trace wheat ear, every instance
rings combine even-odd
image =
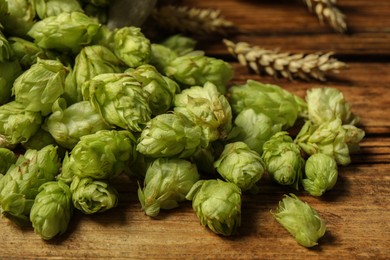
[[[329,52],[324,54],[319,53],[309,54],[297,53],[299,54],[292,54],[285,52],[281,52],[265,49],[258,46],[252,46],[245,42],[241,42],[235,43],[225,39],[223,41],[230,53],[237,58],[240,64],[246,66],[258,74],[266,74],[271,76],[287,78],[291,80],[297,78],[307,80],[314,79],[322,81],[325,81],[325,74],[330,71],[336,72],[347,67],[345,63],[331,57],[333,53]]]

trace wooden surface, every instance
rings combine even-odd
[[[142,213],[136,194],[136,184],[125,178],[114,182],[120,193],[120,202],[117,208],[103,214],[88,216],[76,213],[66,234],[49,242],[44,242],[30,228],[20,229],[4,218],[0,218],[0,259],[38,259],[42,258],[59,259],[105,259],[134,258],[157,259],[333,259],[390,259],[390,94],[390,0],[339,0],[338,6],[346,15],[350,33],[343,35],[334,32],[329,27],[320,25],[315,16],[309,13],[300,1],[244,0],[231,0],[217,1],[184,1],[186,5],[208,8],[219,8],[226,18],[238,24],[246,33],[237,36],[231,40],[242,40],[268,48],[278,48],[285,51],[300,52],[333,51],[338,58],[348,63],[349,69],[330,77],[327,83],[278,80],[266,76],[262,77],[250,73],[231,58],[220,41],[199,42],[208,55],[229,59],[235,69],[234,82],[243,82],[250,78],[264,82],[277,84],[302,97],[307,89],[320,85],[336,87],[341,90],[352,107],[353,112],[362,118],[360,127],[366,131],[366,136],[361,143],[361,151],[352,156],[352,164],[340,168],[338,181],[335,187],[321,198],[312,197],[301,191],[295,194],[319,211],[327,223],[328,231],[315,248],[307,249],[299,245],[271,216],[270,210],[275,209],[284,194],[294,190],[276,185],[265,176],[261,181],[262,188],[258,195],[244,195],[242,209],[242,224],[239,235],[227,238],[216,235],[200,225],[189,203],[182,203],[180,208],[161,212],[157,219],[151,219]]]

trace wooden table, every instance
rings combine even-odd
[[[242,224],[239,235],[226,238],[216,235],[200,225],[189,203],[182,203],[180,208],[161,212],[157,219],[151,219],[142,212],[136,194],[136,183],[125,178],[115,183],[121,195],[118,207],[103,214],[88,216],[76,213],[66,234],[46,243],[29,228],[20,229],[4,218],[0,218],[0,259],[38,259],[42,258],[59,259],[99,259],[139,258],[152,259],[311,259],[390,259],[390,251],[390,68],[390,0],[340,0],[338,6],[346,15],[349,28],[349,34],[338,34],[327,26],[320,25],[315,15],[309,13],[300,1],[233,0],[215,1],[198,0],[194,1],[183,1],[186,5],[207,8],[219,8],[226,19],[231,20],[247,32],[234,37],[234,40],[246,41],[267,48],[293,52],[334,52],[337,58],[348,63],[349,69],[330,77],[326,83],[314,82],[290,81],[252,74],[233,59],[220,41],[200,42],[200,46],[208,55],[228,59],[235,68],[234,82],[242,82],[251,79],[279,85],[303,98],[307,89],[321,85],[335,87],[341,90],[352,107],[353,112],[362,118],[360,126],[366,133],[360,151],[352,156],[352,164],[340,168],[338,181],[334,189],[319,198],[308,196],[303,190],[295,193],[317,210],[327,222],[328,230],[318,246],[308,250],[300,245],[273,219],[270,213],[285,193],[294,192],[290,189],[275,185],[266,177],[261,180],[262,188],[258,195],[244,195],[242,209]]]

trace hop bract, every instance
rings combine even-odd
[[[172,108],[174,98],[176,93],[180,91],[178,84],[174,81],[160,74],[154,66],[147,64],[139,66],[135,69],[129,69],[125,71],[139,82],[141,83],[142,89],[152,113],[152,115],[157,115],[162,114],[166,112]]]
[[[135,152],[135,145],[136,141],[133,135],[129,131],[123,130],[100,130],[98,132],[80,137],[80,141],[76,145],[71,151],[69,158],[65,157],[63,164],[61,175],[68,176],[90,177],[96,179],[112,179],[127,171],[129,163],[134,160]]]
[[[0,180],[0,209],[3,214],[19,225],[24,225],[29,223],[29,214],[35,198],[39,191],[38,190],[41,185],[49,181],[53,181],[55,177],[58,173],[60,168],[59,158],[57,152],[57,147],[50,145],[38,150],[26,150],[26,152],[18,157],[17,161],[10,167],[5,175]]]
[[[88,82],[83,85],[83,95],[85,100],[89,100],[94,108],[98,111],[103,118],[108,124],[112,125],[135,132],[140,132],[144,126],[150,119],[151,115],[151,111],[146,98],[142,90],[141,83],[126,73],[104,73],[96,76]]]
[[[264,144],[262,157],[266,165],[267,171],[273,180],[282,185],[289,185],[297,189],[301,181],[305,162],[301,155],[300,147],[294,143],[292,139],[287,132],[282,131],[275,134]]]
[[[78,97],[72,100],[73,102],[82,101],[82,86],[85,82],[90,80],[94,77],[101,74],[106,73],[119,73],[123,71],[123,64],[114,54],[111,50],[103,46],[99,45],[85,46],[78,54],[75,59],[75,63],[73,68],[71,77],[77,93],[69,93],[68,95],[72,97],[74,96]]]
[[[185,56],[180,56],[172,60],[164,69],[164,71],[167,76],[172,78],[185,87],[194,86],[203,86],[207,82],[213,83],[221,94],[226,93],[226,84],[233,78],[233,70],[230,64],[220,59],[201,55],[183,55]]]
[[[0,63],[10,60],[13,55],[13,52],[7,39],[3,33],[2,34],[1,25],[0,28]]]
[[[35,3],[34,4],[37,14],[40,19],[43,19],[50,16],[54,16],[58,15],[62,13],[81,12],[83,12],[83,10],[80,4],[77,0],[69,0],[65,1],[57,0],[36,0],[31,2]]]
[[[64,99],[60,98],[53,104],[52,111],[53,111],[46,120],[44,126],[53,137],[57,143],[66,148],[71,149],[76,145],[82,136],[92,134],[100,130],[109,129],[109,127],[97,111],[96,112],[88,101],[82,101],[72,104],[68,108]]]
[[[230,105],[224,95],[219,92],[214,84],[210,82],[206,82],[203,86],[194,86],[183,91],[175,96],[174,106],[174,111],[181,113],[200,126],[204,129],[204,135],[209,142],[219,139],[225,139],[231,130],[232,124],[232,113]]]
[[[308,114],[309,120],[318,125],[328,121],[332,121],[337,118],[341,119],[343,124],[350,124],[354,125],[359,122],[359,118],[352,114],[349,104],[346,101],[342,92],[335,88],[314,88],[307,90],[306,101],[308,105]]]
[[[359,149],[359,143],[363,138],[365,133],[363,130],[351,125],[342,125],[341,119],[337,118],[337,119],[317,125],[313,124],[311,121],[307,121],[301,129],[294,141],[308,154],[311,155],[317,153],[322,153],[330,156],[336,160],[337,164],[343,165],[347,165],[351,163],[350,153],[354,152]]]
[[[313,196],[321,196],[324,192],[333,188],[337,181],[338,175],[338,170],[336,161],[331,157],[327,155],[321,153],[317,153],[312,155],[306,160],[305,169],[305,177],[302,181],[303,188]]]
[[[171,209],[179,206],[179,203],[187,199],[185,197],[195,182],[199,181],[199,175],[196,166],[188,161],[176,158],[157,158],[148,168],[146,174],[143,187],[139,187],[138,192],[138,197],[144,210],[146,215],[153,217],[157,216],[161,209]]]
[[[87,177],[81,178],[76,176],[71,183],[70,188],[72,195],[72,199],[74,207],[86,214],[92,214],[106,211],[117,206],[118,200],[118,193],[116,189],[105,181],[103,180],[95,180],[92,178]]]
[[[169,157],[176,156],[180,158],[188,158],[196,151],[198,147],[206,147],[207,143],[202,136],[202,129],[183,115],[179,113],[172,113],[168,114],[161,114],[151,119],[141,133],[137,147],[137,151],[147,156],[154,157]]]
[[[29,31],[28,35],[33,38],[36,44],[41,47],[47,49],[55,49],[61,51],[70,51],[73,53],[77,53],[85,46],[91,43],[94,36],[98,31],[100,26],[95,20],[80,12],[73,12],[69,13],[63,12],[58,15],[45,18],[35,23]]]
[[[271,137],[282,129],[282,124],[275,124],[271,119],[271,118],[262,113],[257,113],[252,109],[245,109],[236,116],[234,121],[234,125],[227,139],[231,142],[241,141],[247,144],[251,149],[255,151],[261,155],[263,152],[263,147],[264,143],[270,139]]]
[[[18,61],[14,61],[4,62],[0,63],[0,105],[2,105],[10,101],[11,99],[12,93],[12,89],[14,81],[21,73],[22,69]]]
[[[214,165],[221,176],[227,181],[235,184],[243,191],[252,190],[254,193],[257,190],[256,183],[260,180],[264,173],[265,169],[265,165],[260,155],[256,152],[250,149],[245,143],[241,142],[234,142],[226,145],[220,157],[215,161]]]
[[[272,213],[274,217],[296,240],[300,245],[307,247],[312,247],[318,244],[318,240],[325,234],[326,230],[326,226],[325,222],[318,213],[315,209],[305,202],[302,201],[292,193],[290,196],[285,195],[285,197],[280,201],[275,213]]]
[[[65,77],[67,73],[66,67],[60,62],[56,60],[44,60],[38,59],[37,63],[33,65],[16,79],[13,86],[13,92],[15,96],[15,100],[25,105],[27,110],[38,112],[40,112],[45,116],[51,113],[51,108],[53,104],[64,92]]]
[[[285,90],[278,86],[269,84],[265,84],[252,80],[248,80],[245,84],[232,86],[229,90],[228,94],[230,103],[235,114],[238,114],[246,109],[252,109],[257,113],[262,113],[268,116],[275,124],[281,124],[284,130],[293,126],[298,118],[301,117],[306,116],[307,110],[307,105],[303,99]]]
[[[30,217],[35,233],[41,236],[45,240],[49,240],[56,236],[64,233],[67,229],[73,213],[73,207],[71,197],[72,195],[68,185],[60,181],[51,181],[45,183],[39,187],[39,192],[35,199],[31,209]]]
[[[42,122],[42,117],[40,113],[36,112],[28,111],[24,105],[19,103],[15,101],[10,102],[0,106],[0,147],[13,148],[17,145],[21,143],[27,142],[38,130]]]
[[[193,185],[186,197],[188,200],[192,200],[192,206],[202,225],[207,227],[217,234],[228,236],[237,233],[237,229],[241,224],[241,191],[237,185],[217,179],[211,179],[209,180],[200,180]]]
[[[150,58],[151,54],[151,44],[149,39],[145,37],[140,28],[130,26],[132,27],[123,27],[119,29],[115,29],[113,36],[113,42],[111,48],[114,52],[117,57],[122,60],[125,64],[131,68],[135,68],[141,65],[149,63]]]

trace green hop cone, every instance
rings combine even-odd
[[[94,179],[112,179],[129,170],[128,164],[135,160],[135,145],[136,141],[134,136],[129,131],[123,130],[100,130],[98,132],[80,137],[80,141],[76,145],[71,151],[69,158],[65,157],[63,163],[62,172],[58,178],[66,182],[72,177],[76,175],[82,178],[85,177],[90,177]],[[62,175],[66,178],[61,179]]]
[[[337,181],[338,175],[338,170],[336,161],[331,157],[327,155],[320,153],[311,155],[306,161],[305,168],[305,177],[302,181],[303,188],[313,196],[321,196],[324,192],[333,188]]]
[[[289,185],[297,189],[298,189],[301,181],[304,168],[305,161],[301,155],[300,147],[294,143],[292,139],[287,132],[282,131],[275,134],[264,144],[262,157],[266,165],[267,172],[273,180],[282,185]]]
[[[42,117],[40,113],[26,110],[25,106],[15,101],[10,102],[0,106],[0,147],[13,148],[18,144],[27,142],[38,130],[42,122]]]
[[[146,98],[142,90],[141,83],[126,73],[106,73],[96,76],[85,84],[84,83],[82,92],[85,100],[89,100],[94,108],[98,111],[105,121],[108,124],[135,132],[141,132],[145,124],[150,120],[151,112]]]
[[[125,64],[131,68],[135,68],[139,66],[144,64],[148,64],[150,59],[151,53],[151,44],[149,39],[145,37],[140,28],[131,26],[129,27],[124,27],[114,30],[113,37],[113,42],[111,48],[114,52],[117,57],[122,60]]]
[[[68,149],[72,149],[79,141],[81,136],[92,134],[100,130],[109,129],[109,127],[103,120],[99,113],[95,111],[89,101],[81,101],[73,104],[67,107],[65,99],[59,98],[53,105],[52,110],[53,112],[47,118],[45,122],[44,127],[53,137],[58,144]]]
[[[37,63],[32,66],[15,80],[12,90],[15,96],[15,100],[26,106],[26,110],[41,112],[43,116],[45,116],[51,113],[51,109],[53,104],[64,92],[65,77],[67,73],[67,69],[60,61],[54,60],[44,60],[38,59]]]
[[[17,60],[13,61],[5,62],[0,63],[0,105],[2,105],[10,101],[11,99],[12,93],[12,89],[14,81],[22,72],[22,68]]]
[[[13,52],[9,42],[5,36],[2,32],[0,26],[0,63],[7,61],[9,61],[13,55]]]
[[[82,47],[90,44],[93,38],[98,31],[100,26],[95,20],[80,12],[74,12],[68,13],[64,12],[57,15],[48,17],[39,21],[29,30],[28,35],[33,38],[36,44],[40,47],[46,49],[55,49],[59,51],[70,51],[73,53],[78,53],[82,48]]]
[[[52,145],[48,145],[40,150],[26,150],[26,152],[18,157],[17,161],[10,167],[5,175],[0,180],[0,211],[7,217],[19,225],[24,225],[29,223],[29,214],[35,198],[39,191],[38,190],[41,185],[49,181],[53,181],[60,169],[60,165],[56,147]]]
[[[250,149],[245,143],[241,142],[235,142],[233,143],[226,144],[224,149],[222,153],[219,158],[215,161],[214,165],[218,173],[227,181],[232,183],[236,185],[243,191],[249,190],[253,192],[257,192],[258,188],[256,185],[263,175],[265,171],[265,165],[260,155],[256,152]]]
[[[73,213],[72,196],[70,189],[66,184],[60,181],[51,181],[45,183],[39,187],[39,192],[35,198],[34,203],[31,208],[30,219],[35,233],[41,236],[42,239],[49,240],[58,235],[65,233]]]
[[[148,168],[146,174],[143,187],[139,187],[138,192],[138,198],[146,215],[153,217],[157,216],[161,209],[170,209],[178,207],[180,202],[185,201],[185,197],[191,188],[199,179],[199,175],[196,166],[188,161],[176,158],[157,158]]]
[[[168,47],[161,44],[153,43],[151,45],[151,54],[149,63],[154,66],[155,66],[158,71],[165,74],[165,69],[172,61],[178,57],[178,54],[173,50]]]
[[[69,0],[65,1],[59,0],[35,0],[31,2],[33,2],[35,6],[36,12],[39,18],[43,19],[50,16],[54,16],[58,15],[62,13],[81,12],[84,12],[78,0]]]
[[[180,56],[171,61],[164,69],[165,75],[177,81],[181,85],[186,87],[193,86],[203,86],[207,82],[213,83],[221,94],[225,94],[226,90],[226,84],[233,78],[233,70],[230,64],[220,59],[201,55],[186,55],[184,56]]]
[[[16,162],[17,158],[16,154],[11,150],[7,148],[0,148],[0,174],[4,175],[12,165]]]
[[[261,155],[263,152],[263,147],[264,143],[270,139],[273,135],[282,130],[282,124],[276,124],[272,121],[270,117],[262,113],[257,113],[252,109],[245,109],[236,116],[234,120],[234,125],[228,137],[229,142],[234,142],[241,141],[247,144],[251,149],[255,151]]]
[[[303,99],[285,90],[278,86],[269,84],[265,84],[252,80],[248,80],[245,84],[232,86],[229,90],[228,97],[229,97],[229,101],[232,107],[233,113],[238,114],[244,110],[248,109],[252,109],[257,113],[262,113],[268,116],[275,124],[281,124],[284,130],[293,126],[298,118],[299,117],[304,117],[307,112],[307,105]]]
[[[274,217],[296,240],[299,244],[305,247],[312,247],[318,244],[318,240],[325,234],[326,230],[326,224],[325,222],[314,208],[311,207],[308,203],[304,202],[292,193],[290,196],[285,195],[285,197],[280,201],[276,211],[272,213]]]
[[[306,101],[308,105],[308,114],[309,120],[318,125],[325,122],[332,121],[337,118],[341,119],[343,124],[350,124],[355,125],[360,119],[351,113],[350,105],[346,101],[342,92],[335,88],[326,87],[328,88],[314,88],[307,90]]]
[[[209,180],[201,180],[195,183],[189,192],[186,197],[188,200],[192,200],[192,206],[196,214],[200,221],[201,225],[206,226],[211,229],[214,233],[229,236],[237,233],[237,229],[241,224],[241,204],[242,200],[241,195],[241,190],[235,184],[216,179]]]
[[[220,139],[225,139],[231,130],[232,124],[232,111],[229,103],[225,96],[219,92],[214,84],[210,82],[206,82],[203,87],[199,86],[194,86],[184,90],[175,96],[174,105],[174,111],[181,113],[200,126],[204,129],[204,136],[211,142]]]
[[[26,37],[27,33],[30,29],[35,23],[36,11],[33,4],[30,0],[1,0],[3,6],[5,1],[7,6],[7,15],[0,15],[0,22],[4,27],[5,31],[9,36],[13,36]]]
[[[176,34],[167,38],[162,42],[160,44],[172,50],[179,56],[188,55],[186,54],[192,53],[195,49],[196,43],[197,43],[194,39],[180,34]]]
[[[117,206],[118,200],[118,193],[116,189],[105,181],[101,180],[95,180],[92,178],[87,177],[81,178],[76,176],[71,183],[70,188],[72,195],[72,199],[74,207],[86,214],[92,214],[106,211]]]
[[[330,156],[336,160],[337,164],[343,165],[347,165],[351,163],[350,153],[354,152],[359,149],[359,143],[363,138],[365,134],[363,130],[351,125],[343,125],[341,119],[338,118],[329,122],[324,122],[320,125],[316,125],[310,121],[306,121],[294,141],[301,147],[303,151],[309,155],[312,155],[316,153],[322,153]]]
[[[188,158],[200,147],[205,147],[208,146],[202,136],[202,131],[201,127],[195,124],[183,115],[179,113],[170,113],[168,114],[161,114],[151,119],[141,133],[137,147],[137,151],[147,156],[154,157],[170,157],[177,156],[180,158]]]
[[[76,85],[77,97],[76,101],[82,101],[82,87],[83,83],[87,81],[100,74],[107,73],[119,73],[123,71],[124,64],[116,57],[112,51],[105,47],[100,45],[94,45],[90,46],[87,46],[82,49],[75,58],[75,62],[72,73],[72,79]]]
[[[154,66],[147,64],[139,66],[135,69],[131,68],[125,71],[139,82],[141,83],[143,92],[146,97],[149,106],[153,115],[157,115],[162,114],[166,112],[172,108],[175,95],[177,93],[180,91],[178,84],[174,81],[160,74]]]

